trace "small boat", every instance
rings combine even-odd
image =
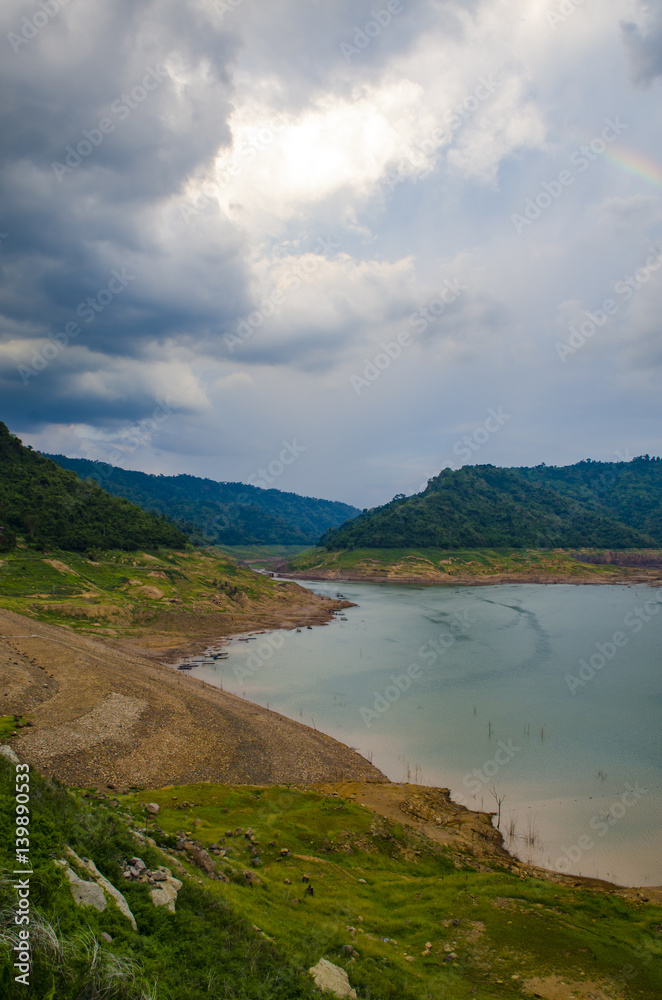
[[[179,670],[191,670],[193,665],[191,664],[181,664],[176,668]]]

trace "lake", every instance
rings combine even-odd
[[[509,848],[520,857],[557,870],[608,879],[624,885],[662,885],[660,831],[662,811],[662,672],[660,668],[662,590],[641,586],[516,585],[472,587],[306,582],[308,589],[335,597],[338,592],[357,604],[328,626],[271,633],[246,642],[232,641],[227,659],[193,669],[194,675],[323,731],[358,750],[393,780],[449,787],[456,802],[496,812],[501,800],[501,828]]]

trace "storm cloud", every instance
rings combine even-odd
[[[295,436],[305,449],[277,486],[367,506],[416,489],[445,464],[460,465],[453,445],[499,405],[513,415],[473,459],[508,465],[660,452],[659,391],[662,222],[659,78],[662,74],[662,6],[619,1],[514,5],[504,0],[360,0],[153,0],[139,5],[125,0],[7,0],[0,13],[2,145],[0,151],[0,418],[35,448],[100,459],[125,448],[127,467],[244,481]],[[149,416],[164,403],[168,417],[153,427]]]

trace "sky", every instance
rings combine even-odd
[[[418,490],[443,467],[482,463],[508,466],[620,460],[661,453],[662,283],[662,0],[142,0],[5,0],[0,10],[0,135],[0,418],[27,444],[46,452],[103,460],[128,469],[246,482],[369,507]]]

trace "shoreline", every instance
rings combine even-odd
[[[432,839],[473,853],[479,863],[504,865],[511,870],[568,885],[580,884],[637,898],[637,894],[662,897],[662,887],[623,886],[600,879],[556,871],[522,861],[507,850],[502,833],[491,824],[494,813],[474,810],[453,801],[451,789],[393,782],[359,753],[329,735],[217,687],[155,659],[167,648],[176,660],[209,647],[210,636],[188,638],[186,645],[162,646],[163,636],[144,635],[139,638],[153,643],[138,653],[152,677],[156,714],[162,718],[174,692],[178,700],[195,701],[198,712],[210,715],[202,732],[206,761],[192,760],[190,742],[193,734],[190,728],[184,745],[171,730],[171,721],[161,733],[169,745],[165,759],[155,727],[147,720],[147,737],[152,767],[141,773],[148,747],[135,740],[127,748],[124,729],[136,725],[135,710],[125,702],[135,699],[123,684],[112,683],[110,693],[89,710],[77,716],[87,694],[77,675],[66,692],[58,689],[68,707],[64,723],[57,724],[52,711],[28,729],[8,741],[16,752],[43,773],[63,780],[66,785],[112,790],[132,787],[157,788],[205,781],[231,785],[286,785],[335,790],[380,815],[406,823]],[[56,680],[53,661],[38,665],[34,639],[49,642],[67,659],[66,648],[77,649],[83,658],[112,661],[120,656],[123,668],[138,651],[135,644],[86,637],[60,626],[48,626],[0,608],[0,633],[24,633],[20,644],[15,639],[13,654],[26,656],[44,674]],[[214,637],[219,646],[250,634],[266,635],[275,630],[306,627],[306,623],[292,624],[288,615],[285,621],[261,623],[257,628]],[[212,737],[214,721],[230,727],[238,722],[241,732],[231,759]],[[330,599],[306,621],[319,625],[330,624],[335,608],[354,606],[350,601]],[[97,730],[88,746],[79,745],[81,722],[88,731],[94,715]],[[259,743],[258,757],[273,759],[274,753],[286,756],[275,768],[265,768],[255,756],[253,743]],[[39,701],[26,714],[39,715]],[[175,769],[167,764],[173,753],[177,755]],[[221,717],[214,720],[215,710],[221,708]],[[117,760],[128,749],[127,761]],[[30,645],[24,653],[16,647]]]
[[[662,575],[634,575],[595,574],[585,577],[578,577],[573,575],[532,573],[453,576],[449,574],[440,574],[434,577],[411,574],[403,575],[348,573],[332,573],[322,574],[311,571],[303,571],[297,574],[282,572],[278,572],[277,579],[296,581],[351,583],[375,583],[408,584],[432,586],[480,586],[520,584],[596,586],[611,585],[637,585],[662,586]]]

